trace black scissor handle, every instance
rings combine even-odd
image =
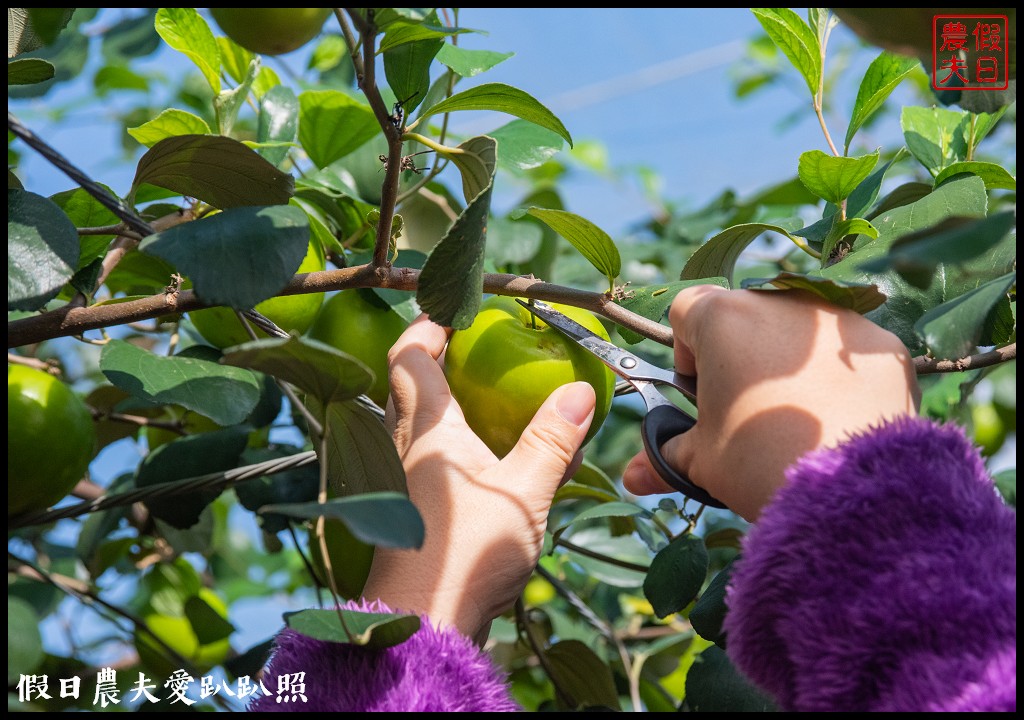
[[[642,438],[648,456],[660,476],[673,488],[696,501],[715,508],[727,508],[725,504],[711,496],[707,491],[695,485],[685,476],[673,469],[661,454],[661,446],[671,438],[689,431],[697,423],[694,419],[677,407],[670,405],[661,405],[652,409],[644,418],[641,425]]]

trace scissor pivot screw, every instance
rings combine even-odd
[[[629,357],[627,357],[620,360],[619,365],[626,369],[630,369],[636,367],[637,363],[636,359]]]

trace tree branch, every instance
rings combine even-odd
[[[918,375],[941,373],[958,372],[987,367],[1016,359],[1016,342],[1006,346],[989,351],[953,360],[939,360],[922,356],[914,358],[915,369]]]

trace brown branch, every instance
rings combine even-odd
[[[364,70],[358,42],[348,23],[345,18],[345,15],[341,8],[331,8],[341,28],[343,37],[348,48],[350,57],[357,77],[364,75]]]
[[[40,370],[56,377],[61,376],[62,372],[59,366],[55,360],[46,361],[31,357],[8,353],[8,363],[11,364],[21,365],[35,369]]]
[[[128,302],[74,308],[64,307],[8,323],[9,349],[58,337],[80,335],[87,331],[145,320],[168,314],[188,312],[208,307],[191,289],[167,292]],[[616,304],[603,294],[549,283],[537,279],[509,274],[485,274],[483,290],[488,293],[529,298],[574,305],[599,314],[637,333],[666,345],[672,345],[672,332],[670,328],[636,314]],[[418,288],[419,270],[391,267],[377,271],[370,264],[298,275],[277,295],[282,296],[324,292],[359,287],[380,287],[413,292]]]
[[[918,375],[939,373],[958,372],[987,367],[1016,359],[1016,342],[1006,346],[982,353],[953,360],[939,360],[923,356],[914,358],[915,369]]]

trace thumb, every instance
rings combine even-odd
[[[529,476],[553,493],[558,486],[581,446],[595,414],[596,398],[594,390],[587,382],[575,382],[560,387],[551,394],[537,412],[515,446],[502,461],[516,470],[517,474]]]

